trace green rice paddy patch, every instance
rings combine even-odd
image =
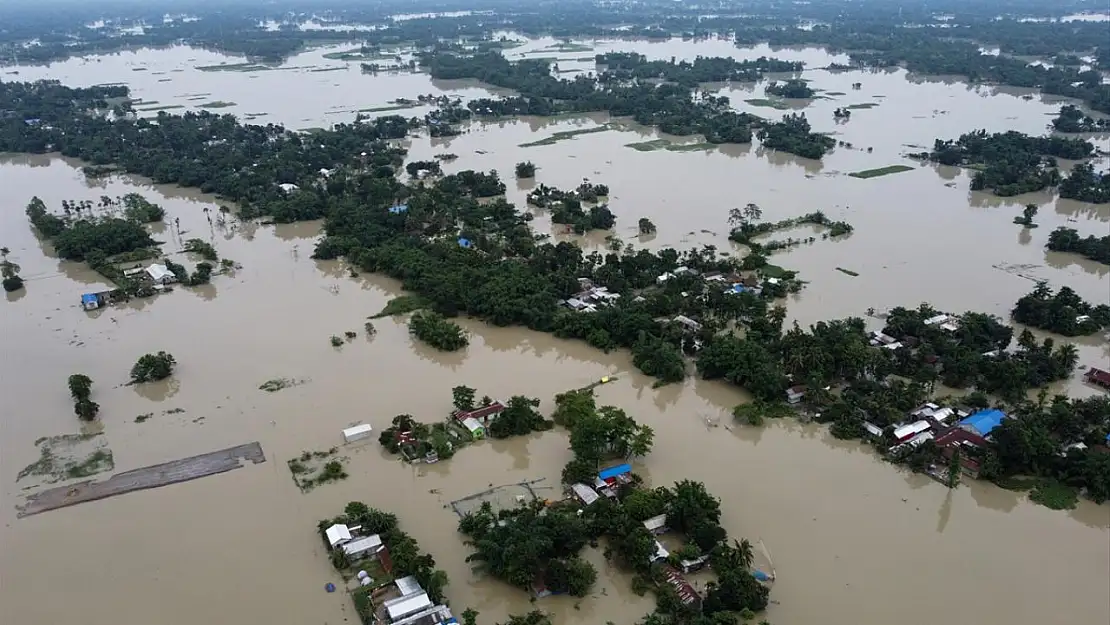
[[[198,105],[200,108],[209,109],[216,109],[232,107],[238,105],[234,102],[229,102],[225,101],[217,100]]]
[[[852,110],[869,109],[879,106],[879,103],[870,102],[870,103],[851,104],[844,108]]]
[[[779,100],[773,100],[765,98],[754,98],[744,100],[745,103],[753,106],[771,108],[778,110],[787,110],[791,107],[784,102]]]
[[[866,179],[913,170],[915,168],[905,165],[893,165],[884,167],[849,173],[849,176],[862,179]]]
[[[611,130],[613,128],[608,124],[604,124],[599,126],[588,128],[557,132],[550,136],[540,140],[519,145],[518,147],[533,147],[551,145],[559,141],[573,138],[580,135],[590,134],[604,132]]]

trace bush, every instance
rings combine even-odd
[[[162,350],[156,354],[146,354],[139,359],[132,368],[130,373],[133,384],[164,379],[171,375],[176,364],[174,357]]]
[[[2,285],[5,292],[14,292],[24,287],[24,281],[20,276],[16,275],[16,276],[5,277],[2,281]]]
[[[516,164],[515,169],[516,178],[532,178],[535,176],[536,166],[530,162],[521,162]]]
[[[426,311],[421,311],[414,314],[409,323],[410,334],[422,341],[441,351],[456,351],[465,347],[469,344],[469,340],[461,327],[437,313]]]

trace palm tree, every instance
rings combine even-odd
[[[1069,372],[1073,370],[1078,363],[1079,357],[1078,351],[1074,344],[1067,343],[1058,348],[1055,355],[1057,361],[1064,370]]]

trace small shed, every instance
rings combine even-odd
[[[585,505],[589,505],[598,500],[600,496],[594,489],[587,485],[582,483],[576,483],[571,485],[571,490],[580,501]]]
[[[410,575],[395,580],[395,584],[402,597],[414,595],[423,592],[423,590],[416,578]]]
[[[485,438],[485,427],[475,418],[469,417],[460,421],[461,425],[467,429],[475,440],[479,440]]]
[[[347,543],[352,540],[352,536],[348,526],[341,524],[335,524],[325,529],[325,534],[329,544],[333,548]]]
[[[648,519],[643,522],[644,527],[650,532],[657,535],[665,533],[667,531],[666,522],[667,518],[666,514],[661,514]]]
[[[81,303],[84,310],[97,310],[100,306],[100,302],[99,297],[95,294],[83,294],[81,297]]]
[[[371,425],[367,424],[360,424],[344,429],[342,432],[345,442],[349,443],[364,439],[370,436],[373,430]]]

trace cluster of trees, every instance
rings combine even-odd
[[[830,150],[836,146],[836,140],[826,135],[813,132],[804,114],[785,114],[780,122],[769,122],[760,126],[757,135],[763,146],[792,153],[805,158],[820,159]]]
[[[1057,117],[1052,120],[1052,125],[1055,130],[1066,133],[1099,132],[1110,130],[1110,119],[1104,118],[1097,119],[1083,113],[1079,107],[1071,104],[1066,104],[1061,107]]]
[[[148,353],[139,358],[130,371],[131,383],[141,383],[165,379],[171,375],[177,362],[172,355],[164,351],[160,351],[155,354]]]
[[[91,396],[92,380],[87,375],[81,374],[74,374],[69,376],[68,381],[68,386],[71,396],[75,402],[74,407],[75,412],[80,419],[88,421],[95,419],[98,414],[100,406],[91,400]]]
[[[409,323],[409,331],[411,335],[441,351],[456,351],[469,345],[469,339],[462,327],[434,311],[417,311],[411,317]]]
[[[1046,283],[1040,282],[1032,292],[1019,299],[1012,311],[1012,318],[1020,323],[1066,336],[1090,335],[1110,325],[1110,306],[1104,304],[1092,305],[1085,301],[1069,287],[1063,286],[1055,294]]]
[[[565,483],[586,482],[591,484],[603,462],[644,456],[649,453],[654,441],[654,431],[648,426],[639,424],[622,410],[611,406],[596,407],[591,390],[565,392],[556,397],[556,408],[553,418],[555,422],[570,430],[570,447],[575,457],[564,467],[562,478]]]
[[[484,502],[478,511],[466,514],[459,522],[459,531],[467,537],[467,544],[475,551],[466,559],[491,575],[523,590],[530,590],[538,586],[560,593],[584,597],[597,579],[597,569],[577,555],[590,539],[585,521],[573,507],[561,506],[545,507],[542,501],[533,501],[515,508],[494,512],[488,501]]]
[[[802,99],[812,98],[817,93],[809,86],[807,81],[800,79],[791,79],[780,83],[773,80],[765,89],[766,94],[783,98]]]
[[[971,184],[972,190],[988,190],[999,196],[1010,196],[1036,191],[1060,184],[1061,177],[1053,157],[1075,160],[1086,159],[1094,154],[1094,145],[1082,139],[1055,137],[1032,137],[1016,131],[988,134],[984,129],[961,135],[957,140],[936,140],[932,151],[922,155],[943,165],[971,166],[977,169]]]
[[[536,169],[536,165],[529,161],[516,163],[515,172],[517,178],[522,179],[534,178]]]
[[[9,260],[10,249],[6,247],[0,247],[0,277],[2,277],[2,285],[5,292],[13,292],[23,288],[24,282],[19,273],[21,269],[20,265]]]
[[[1059,193],[1062,198],[1094,203],[1110,203],[1110,171],[1104,172],[1096,172],[1092,163],[1077,163],[1059,185]]]
[[[392,573],[396,578],[413,575],[432,601],[437,604],[444,600],[444,591],[448,583],[448,575],[437,567],[434,558],[429,554],[422,552],[417,541],[401,529],[395,515],[372,508],[361,502],[354,501],[347,504],[342,515],[329,519],[321,520],[317,525],[323,541],[328,545],[325,530],[336,523],[351,526],[361,526],[362,535],[378,534],[387,548],[393,566]],[[349,562],[342,549],[332,549],[330,553],[333,564],[337,570],[346,569],[357,563]]]
[[[728,239],[747,246],[755,254],[765,254],[785,246],[779,242],[759,243],[754,238],[776,231],[808,224],[822,226],[829,229],[823,234],[823,238],[836,237],[851,233],[854,229],[847,221],[834,221],[821,211],[816,211],[798,217],[781,220],[777,222],[760,222],[763,210],[757,204],[749,203],[742,207],[735,207],[729,210],[728,222],[731,228]]]
[[[498,52],[464,54],[443,49],[423,54],[421,63],[434,78],[474,78],[493,85],[517,91],[520,95],[496,99],[484,98],[471,101],[468,106],[476,115],[497,117],[509,115],[549,115],[571,112],[607,111],[614,115],[631,116],[639,123],[657,127],[664,132],[677,135],[702,134],[708,143],[747,143],[751,141],[751,128],[762,121],[757,117],[732,111],[727,97],[717,97],[698,90],[698,83],[709,80],[758,79],[766,71],[798,71],[800,64],[763,58],[752,61],[737,61],[730,58],[700,57],[692,62],[649,61],[634,52],[599,55],[599,72],[562,80],[553,76],[547,60],[529,59],[511,62]],[[661,76],[666,82],[656,84]]]
[[[546,419],[536,410],[540,403],[540,399],[521,396],[514,396],[506,403],[506,408],[491,421],[488,428],[490,436],[494,438],[508,438],[513,436],[526,435],[532,432],[548,430],[554,427],[554,422]]]
[[[1055,229],[1050,235],[1046,247],[1051,251],[1078,253],[1090,259],[1101,263],[1110,265],[1110,235],[1099,237],[1089,235],[1084,238],[1074,229],[1063,227]]]
[[[608,185],[585,182],[571,192],[541,184],[534,190],[528,194],[526,201],[530,204],[538,207],[550,209],[553,223],[568,225],[577,233],[581,234],[594,229],[612,230],[616,222],[616,217],[605,204],[596,204],[601,199],[607,197],[609,193]],[[582,206],[584,202],[596,205],[587,208]]]

